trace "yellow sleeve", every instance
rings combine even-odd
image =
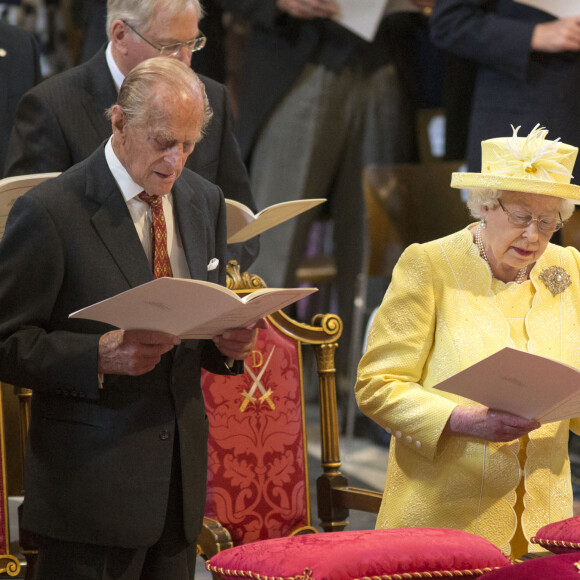
[[[432,349],[437,321],[432,265],[423,246],[414,243],[403,253],[393,272],[392,280],[370,329],[367,349],[360,362],[355,390],[358,405],[364,413],[397,438],[397,445],[407,445],[430,460],[435,456],[441,433],[456,405],[431,389],[424,389],[421,384]]]

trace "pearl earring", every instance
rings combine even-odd
[[[482,218],[480,223],[480,227],[483,229],[487,228],[486,227],[486,222],[485,218]]]

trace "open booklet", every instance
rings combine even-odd
[[[270,206],[255,214],[245,205],[237,201],[226,198],[227,232],[227,244],[244,242],[261,233],[294,217],[326,201],[324,198],[318,198],[288,201]]]
[[[560,19],[571,16],[576,16],[580,15],[580,3],[576,0],[515,0],[515,2],[532,7],[550,14]]]
[[[33,187],[50,178],[53,178],[59,175],[59,171],[54,173],[48,173],[34,174],[12,177],[8,177],[0,180],[0,240],[3,236],[8,216],[10,210],[17,198]]]
[[[249,327],[260,319],[317,291],[317,288],[262,288],[242,297],[226,287],[206,281],[165,277],[154,280],[82,309],[70,314],[69,318],[81,318],[103,322],[127,330],[143,329],[167,332],[185,338],[211,338],[228,329]]]
[[[507,412],[544,423],[580,417],[580,370],[569,365],[545,357],[506,347],[501,350],[438,384],[434,388],[462,396],[494,409]]]
[[[232,243],[244,242],[261,233],[300,214],[326,201],[323,197],[313,199],[297,200],[284,202],[268,207],[255,215],[245,204],[226,198],[227,242]],[[33,187],[50,178],[58,177],[60,172],[35,174],[4,178],[0,180],[0,239],[2,238],[9,212],[17,198]]]

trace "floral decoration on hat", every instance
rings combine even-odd
[[[492,173],[527,179],[540,179],[548,181],[555,181],[553,174],[564,176],[569,181],[573,177],[570,171],[562,164],[562,160],[569,158],[570,152],[563,153],[559,151],[560,137],[553,141],[545,140],[549,131],[537,124],[527,137],[523,139],[518,139],[518,132],[521,126],[514,128],[512,124],[513,137],[506,139],[507,149],[495,149],[497,160],[491,163]]]
[[[553,140],[546,139],[549,131],[538,123],[526,138],[518,136],[520,125],[516,128],[512,125],[512,136],[485,140],[481,142],[482,152],[482,169],[480,173],[456,172],[452,174],[451,187],[468,190],[478,188],[539,194],[568,199],[580,204],[580,186],[571,184],[572,172],[579,148],[561,142],[560,138]]]

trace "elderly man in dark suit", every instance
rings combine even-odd
[[[211,114],[201,83],[190,69],[174,59],[160,58],[143,61],[126,77],[116,105],[110,110],[113,136],[84,161],[20,197],[13,206],[0,247],[0,380],[33,389],[29,442],[26,460],[26,493],[22,526],[40,536],[37,577],[44,580],[133,579],[177,580],[194,578],[195,546],[204,513],[208,426],[200,384],[201,368],[220,374],[239,373],[255,342],[257,329],[233,329],[211,340],[182,340],[170,334],[144,330],[127,331],[91,321],[67,318],[72,311],[154,279],[152,268],[161,258],[174,275],[220,283],[225,281],[225,205],[220,189],[183,166],[195,149]],[[167,241],[164,252],[150,239],[151,222],[158,233],[144,193],[161,200]]]
[[[12,128],[15,111],[18,103],[23,94],[37,84],[41,79],[38,48],[32,33],[0,21],[0,174],[5,162],[9,136]]]
[[[198,0],[109,0],[107,18],[108,43],[88,62],[50,78],[25,95],[18,108],[10,141],[5,175],[13,175],[64,170],[87,157],[110,133],[110,127],[103,112],[114,103],[124,76],[141,61],[161,55],[172,56],[190,65],[192,52],[204,46],[198,25],[203,12]],[[226,197],[234,199],[256,210],[250,189],[248,176],[233,131],[232,111],[227,90],[223,85],[204,77],[203,81],[214,115],[204,139],[189,158],[187,167],[219,186]],[[247,269],[258,254],[259,240],[255,238],[245,243],[229,246],[229,257],[237,259],[243,269]]]

